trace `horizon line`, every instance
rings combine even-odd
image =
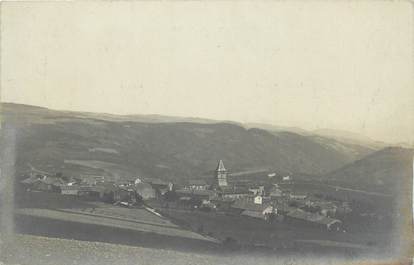
[[[329,134],[319,134],[318,131],[331,130],[335,132],[348,133],[362,137],[366,138],[367,141],[371,141],[373,143],[391,145],[409,145],[411,149],[411,143],[402,141],[398,142],[390,142],[382,140],[374,139],[372,137],[362,134],[358,132],[339,129],[327,128],[328,127],[313,129],[305,129],[301,127],[296,126],[282,125],[275,124],[268,122],[246,122],[231,120],[224,120],[203,117],[193,116],[167,115],[169,114],[151,113],[146,114],[134,113],[125,114],[105,112],[100,112],[85,110],[74,110],[55,108],[47,106],[35,105],[21,102],[3,101],[0,100],[0,104],[9,104],[22,105],[32,107],[45,109],[50,110],[63,112],[80,113],[96,114],[118,116],[124,117],[133,116],[157,116],[170,118],[185,119],[194,119],[208,121],[212,123],[225,123],[234,124],[238,125],[247,129],[252,128],[256,128],[268,131],[285,131],[295,133],[300,135],[304,135],[298,131],[302,131],[310,135],[315,135],[322,136],[335,139],[336,138],[352,140],[361,140],[351,136],[346,137]],[[280,127],[280,129],[275,128],[274,130],[252,126],[249,125],[258,125]],[[193,123],[200,123],[202,122],[193,121]],[[174,121],[169,122],[174,124]],[[1,114],[1,108],[0,111]]]

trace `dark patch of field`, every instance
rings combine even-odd
[[[380,249],[385,249],[389,247],[389,243],[390,235],[389,231],[378,231],[374,232],[364,231],[356,233],[329,232],[322,229],[307,226],[295,225],[290,223],[280,222],[267,223],[263,220],[242,216],[231,215],[222,213],[206,213],[198,211],[194,211],[175,209],[164,209],[159,209],[162,213],[171,218],[183,226],[186,226],[194,231],[206,234],[226,242],[226,241],[247,249],[253,246],[261,246],[278,251],[288,250],[293,251],[304,250],[320,253],[338,252],[354,255],[365,252],[369,249],[374,252]],[[354,244],[357,248],[336,247],[332,247],[304,244],[297,240],[311,240],[330,241]],[[358,245],[363,246],[358,250]]]
[[[107,226],[110,231],[125,230],[135,231],[135,233],[142,233],[148,235],[145,238],[153,236],[155,241],[161,237],[176,238],[180,242],[188,239],[189,242],[196,241],[211,241],[208,243],[213,243],[214,241],[191,231],[186,230],[172,223],[167,219],[155,215],[142,208],[125,208],[95,201],[84,201],[77,197],[73,196],[65,196],[57,193],[39,192],[26,192],[21,194],[18,205],[15,211],[17,228],[27,233],[42,231],[40,234],[49,235],[49,230],[52,235],[65,237],[72,234],[77,235],[76,230],[71,228],[77,225],[80,227],[95,225],[99,227]],[[99,232],[95,234],[95,232],[101,228],[84,230],[83,237],[78,239],[88,239],[94,241]],[[105,240],[109,240],[113,235],[116,240],[124,241],[128,243],[130,239],[124,237],[121,231],[118,238],[113,232],[110,237],[104,237]],[[64,227],[61,232],[52,229],[53,225],[60,222]],[[37,225],[28,225],[26,220],[34,220]],[[152,242],[148,238],[147,242]],[[171,240],[163,240],[165,241],[171,242]],[[143,243],[139,241],[135,243]]]
[[[211,242],[187,238],[168,236],[155,233],[150,233],[133,230],[94,224],[81,223],[77,222],[58,220],[33,216],[21,215],[16,215],[15,220],[16,232],[26,234],[38,235],[51,237],[73,239],[85,241],[91,241],[104,242],[128,245],[140,246],[163,249],[170,249],[200,252],[206,252],[211,251],[217,248],[217,244]]]
[[[79,209],[83,209],[87,208],[94,207],[91,201],[88,201],[75,196],[67,195],[63,195],[59,193],[49,192],[29,192],[21,191],[17,193],[16,192],[15,205],[16,208],[34,208],[57,209],[62,209],[64,208],[69,209],[74,208]]]

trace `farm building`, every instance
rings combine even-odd
[[[185,189],[192,190],[206,190],[210,187],[209,186],[205,180],[200,179],[196,179],[194,180],[189,180],[187,186],[186,184]]]
[[[246,200],[236,200],[231,207],[232,208],[234,213],[238,212],[240,214],[246,216],[268,220],[269,218],[274,212],[273,206],[269,204],[256,204],[250,201]]]
[[[29,190],[40,191],[56,192],[60,192],[60,188],[63,184],[64,186],[64,181],[60,178],[48,176],[46,176],[38,175],[34,177],[30,177],[20,182]]]
[[[91,199],[98,199],[103,198],[104,191],[104,187],[100,186],[95,186],[75,185],[63,185],[59,188],[61,189],[61,194],[64,195],[69,195],[78,196]]]
[[[61,186],[61,194],[64,195],[73,195],[78,196],[79,190],[79,186],[77,185],[64,185],[66,186]]]
[[[253,187],[250,187],[248,190],[255,195],[258,195],[263,196],[265,192],[264,186],[257,186]]]
[[[307,194],[305,193],[301,193],[297,192],[295,193],[291,193],[289,194],[289,198],[293,200],[303,200],[307,198]]]
[[[115,203],[116,202],[121,202],[136,203],[137,201],[137,195],[135,190],[131,188],[119,187],[119,188],[115,190],[113,194]]]
[[[277,187],[275,187],[271,189],[269,194],[272,200],[273,199],[278,199],[283,197],[283,193],[282,190]]]
[[[335,219],[321,215],[320,214],[307,212],[300,209],[296,209],[296,210],[290,212],[285,215],[286,221],[302,225],[307,225],[324,228],[328,230],[335,231],[339,231],[341,227],[342,223],[340,220]]]
[[[287,176],[283,176],[282,179],[283,181],[288,182],[292,180],[292,179],[289,175]]]
[[[91,185],[96,185],[105,181],[105,177],[104,176],[88,175],[83,175],[81,179],[82,184],[88,185],[93,186]]]
[[[196,198],[202,200],[209,200],[216,197],[217,195],[218,194],[214,191],[210,190],[195,190],[179,189],[181,190],[176,190],[176,194],[180,197],[187,197]]]
[[[259,195],[258,195],[256,196],[255,196],[253,201],[254,201],[255,204],[262,204],[263,202],[263,197]]]
[[[152,179],[148,178],[144,178],[142,181],[142,182],[150,184],[154,189],[158,190],[168,188],[169,184],[169,183],[160,179],[156,178]]]
[[[252,196],[252,194],[247,188],[234,187],[230,188],[222,189],[218,194],[218,196],[224,199],[230,199],[235,200],[242,199],[247,197]]]
[[[146,200],[151,199],[156,197],[156,192],[152,186],[150,184],[141,182],[141,183],[136,184],[135,187],[137,194],[144,200]]]
[[[96,188],[96,189],[100,191],[100,199],[103,201],[112,203],[113,201],[114,203],[114,195],[115,191],[119,188],[113,183],[115,182],[100,182],[102,183],[97,183]]]

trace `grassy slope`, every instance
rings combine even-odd
[[[1,253],[0,258],[0,265],[3,260],[6,264],[28,264],[32,265],[39,264],[45,265],[52,264],[78,264],[82,265],[97,264],[103,265],[108,264],[138,264],[142,265],[169,264],[173,265],[178,264],[223,264],[227,265],[246,264],[306,264],[310,265],[315,264],[390,264],[392,261],[390,257],[387,258],[378,256],[369,258],[353,260],[332,256],[320,256],[303,254],[290,256],[272,255],[264,255],[260,253],[241,253],[237,252],[226,255],[200,254],[153,248],[135,247],[104,243],[40,237],[36,236],[22,235],[17,235],[13,244],[8,244]]]
[[[376,191],[376,190],[388,192],[395,188],[401,188],[405,181],[413,177],[412,176],[413,168],[412,170],[414,151],[413,149],[409,149],[397,147],[388,147],[367,156],[361,159],[347,165],[331,173],[326,175],[326,179],[337,181],[339,183],[343,183],[349,186],[360,189]]]
[[[27,170],[29,163],[39,169],[53,172],[62,171],[67,174],[76,175],[80,173],[99,174],[110,174],[122,178],[130,176],[160,177],[166,179],[186,179],[212,174],[218,159],[223,159],[227,167],[233,172],[255,169],[266,169],[284,172],[322,174],[338,168],[373,151],[373,149],[359,145],[346,144],[324,137],[315,138],[288,132],[270,132],[257,128],[246,129],[234,123],[182,122],[160,117],[124,116],[56,111],[29,106],[2,103],[2,112],[5,125],[17,127],[17,170],[19,174]],[[83,163],[64,164],[64,160],[92,160],[105,162],[100,169]],[[117,152],[101,152],[99,148],[109,149]],[[94,148],[98,148],[98,151],[89,151]]]

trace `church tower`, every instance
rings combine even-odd
[[[227,179],[227,171],[225,168],[222,160],[220,160],[218,164],[217,168],[215,172],[216,182],[217,187],[221,188],[222,187],[226,187],[228,186]]]

